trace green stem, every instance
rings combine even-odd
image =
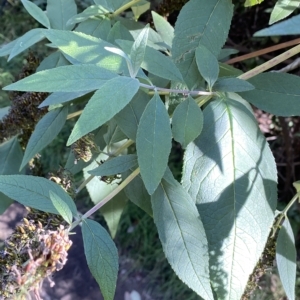
[[[238,77],[238,78],[246,80],[259,74],[275,66],[280,63],[297,54],[300,52],[300,45],[298,45],[296,46],[266,62],[259,66],[239,76]]]
[[[137,3],[141,1],[142,0],[133,0],[129,2],[115,11],[111,16],[111,18],[113,18],[117,16],[126,10],[133,6]]]
[[[140,173],[140,169],[138,168],[130,174],[119,186],[108,195],[101,201],[98,203],[81,217],[80,220],[78,220],[73,223],[72,224],[69,230],[70,231],[73,229],[82,222],[82,220],[87,218],[89,217],[95,212],[103,206],[109,201],[123,189]]]
[[[288,210],[290,209],[292,205],[296,202],[299,197],[300,194],[298,193],[296,194],[295,194],[283,211],[280,214],[280,216],[277,221],[273,228],[273,233],[271,237],[272,238],[274,238],[277,230],[280,226],[282,221],[287,215]]]

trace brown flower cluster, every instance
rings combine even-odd
[[[71,145],[71,149],[74,155],[75,159],[75,163],[76,163],[80,160],[82,160],[85,162],[87,162],[91,160],[92,156],[93,155],[92,150],[96,148],[94,140],[94,135],[91,133],[88,134],[81,138]]]

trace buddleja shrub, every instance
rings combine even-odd
[[[220,62],[229,52],[222,48],[227,38],[234,7],[230,0],[190,0],[181,10],[174,28],[162,17],[152,11],[155,29],[119,15],[130,7],[136,18],[150,7],[146,1],[106,0],[94,0],[95,4],[78,14],[74,0],[48,0],[46,12],[28,0],[21,0],[26,9],[44,28],[35,28],[0,49],[0,56],[9,55],[9,60],[37,42],[46,39],[53,52],[41,62],[36,73],[5,87],[4,90],[27,92],[31,95],[50,93],[39,106],[49,110],[38,122],[23,153],[16,136],[1,145],[0,207],[2,212],[15,200],[30,208],[29,216],[6,243],[6,250],[1,252],[2,288],[1,294],[5,299],[33,288],[38,298],[38,282],[63,267],[70,244],[67,233],[81,223],[87,263],[106,300],[114,298],[118,269],[117,250],[109,233],[100,224],[87,218],[100,207],[108,224],[111,235],[115,235],[118,222],[127,198],[153,217],[166,257],[179,278],[204,299],[240,299],[247,288],[255,283],[255,265],[264,271],[264,259],[268,253],[271,264],[276,253],[280,276],[289,299],[295,299],[296,254],[293,233],[286,217],[278,236],[276,233],[290,206],[299,196],[299,190],[288,207],[279,213],[274,227],[277,198],[277,175],[275,162],[267,142],[259,129],[250,104],[278,116],[300,115],[300,80],[297,76],[279,73],[263,72],[300,51],[300,45],[246,73]],[[45,147],[59,134],[67,119],[80,115],[66,143],[72,150],[66,166],[73,174],[83,170],[85,181],[74,193],[86,186],[95,205],[86,215],[79,214],[73,201],[72,181],[65,176],[57,177],[53,182],[43,178],[19,174],[39,151]],[[185,149],[181,184],[175,180],[167,165],[173,138]],[[86,103],[84,110],[68,115],[68,110],[78,103]],[[135,145],[136,152],[125,151],[131,144]],[[276,235],[279,240],[274,251]]]

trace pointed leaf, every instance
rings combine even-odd
[[[244,4],[245,7],[250,7],[261,3],[265,0],[246,0]]]
[[[83,220],[82,229],[84,248],[85,254],[89,268],[93,276],[96,280],[100,287],[104,300],[113,300],[115,292],[118,272],[118,254],[116,246],[107,232],[100,224],[94,221],[86,219],[87,220]]]
[[[18,39],[15,40],[1,46],[0,49],[0,57],[4,56],[9,55],[16,44],[17,44],[18,40]]]
[[[204,226],[208,241],[210,257],[210,270],[212,285],[218,299],[234,299],[239,300],[244,292],[248,279],[261,255],[267,240],[274,218],[277,200],[277,175],[275,161],[266,140],[260,131],[250,106],[242,98],[230,93],[228,98],[224,96],[208,104],[204,111],[204,130],[200,136],[186,148],[184,162],[184,168],[182,182],[184,187],[195,201]]]
[[[70,30],[75,26],[71,25],[67,25],[67,21],[74,16],[77,12],[77,8],[76,4],[74,0],[47,0],[47,14],[50,21],[51,27],[51,28],[65,30]]]
[[[238,69],[233,67],[230,65],[223,63],[219,63],[219,77],[237,76],[238,76],[244,73],[242,71]]]
[[[127,203],[127,199],[125,194],[124,191],[122,191],[119,193],[101,208],[100,211],[104,218],[106,222],[109,229],[110,235],[111,233],[112,238],[115,238],[117,231],[120,219],[124,209],[125,208]]]
[[[0,191],[10,198],[15,200],[25,206],[27,206],[50,213],[59,214],[57,210],[54,206],[50,198],[49,192],[51,191],[58,195],[68,206],[72,210],[73,215],[77,215],[77,210],[73,200],[59,185],[51,181],[44,178],[26,175],[0,175]]]
[[[133,41],[134,40],[128,29],[118,21],[118,22],[115,23],[111,29],[108,35],[107,41],[113,44],[117,45],[115,42],[117,39]]]
[[[58,135],[65,123],[68,113],[68,107],[66,106],[58,109],[52,110],[47,113],[37,124],[34,131],[31,136],[27,145],[20,169],[22,169],[37,153],[43,149],[54,140],[54,138]]]
[[[146,26],[141,32],[136,39],[133,44],[131,48],[130,55],[133,71],[132,77],[135,77],[144,59],[146,48],[148,38],[149,30],[149,26]]]
[[[156,31],[157,31],[160,36],[161,36],[163,41],[171,48],[172,47],[172,43],[174,36],[174,29],[166,19],[155,12],[153,11],[151,12]]]
[[[108,123],[108,126],[107,131],[103,136],[107,146],[109,147],[115,143],[116,143],[128,138],[122,131],[113,117]]]
[[[114,7],[112,1],[113,0],[93,0],[95,4],[100,5],[107,9],[107,10],[112,11],[114,10]],[[119,2],[117,1],[113,1],[114,2]],[[122,1],[124,0],[120,0]]]
[[[272,11],[270,18],[269,25],[270,25],[283,19],[290,15],[294,10],[298,8],[299,4],[299,1],[297,0],[278,0],[275,5],[275,6]]]
[[[203,225],[201,221],[195,204],[188,194],[174,178],[171,183],[163,179],[151,198],[153,209],[154,220],[158,230],[159,235],[163,248],[165,254],[170,264],[180,279],[205,300],[209,299],[212,300],[214,299],[211,288],[209,276],[209,261],[207,241]]]
[[[269,72],[271,73],[263,73],[256,76],[248,80],[251,84],[255,86],[255,89],[250,91],[244,92],[241,93],[242,97],[260,109],[275,115],[282,116],[289,116],[300,115],[300,91],[298,87],[300,86],[300,80],[299,76],[289,74],[281,73]]]
[[[163,176],[166,169],[171,148],[171,139],[172,137],[170,125],[169,116],[158,94],[156,93],[148,104],[140,120],[139,127],[138,126],[136,145],[139,164],[142,178],[145,184],[146,189],[150,195],[154,192]]]
[[[63,201],[57,194],[50,190],[49,193],[49,195],[54,207],[55,207],[58,212],[67,223],[70,224],[72,223],[72,217],[73,219],[72,213],[66,202]]]
[[[109,32],[111,28],[111,24],[110,20],[104,19],[95,19],[97,20],[91,19],[85,20],[87,21],[82,22],[76,27],[75,31],[84,33],[85,34],[98,38],[102,39],[107,40],[108,32]]]
[[[9,61],[20,53],[24,51],[36,43],[40,41],[45,37],[45,33],[46,29],[36,28],[25,33],[23,36],[19,37],[10,52],[10,54],[8,60]]]
[[[213,88],[213,89],[217,91],[230,92],[240,92],[247,91],[255,89],[255,87],[250,83],[244,80],[238,78],[232,77],[234,78],[219,78],[215,84]]]
[[[95,65],[72,65],[68,66],[64,66],[53,69],[41,71],[3,88],[3,90],[35,91],[36,92],[78,92],[95,90],[102,86],[106,81],[118,76],[118,75],[103,68]]]
[[[39,72],[45,70],[56,68],[60,66],[65,66],[70,64],[61,52],[59,50],[51,54],[43,60],[37,69],[36,72]]]
[[[87,173],[97,176],[107,176],[114,175],[120,173],[122,173],[128,170],[133,167],[137,166],[137,156],[134,154],[127,154],[129,155],[124,155],[110,159],[110,160],[106,161],[99,166],[97,168],[90,171]]]
[[[79,119],[75,125],[66,145],[70,145],[86,134],[92,131],[111,119],[114,115],[127,105],[139,89],[139,81],[135,79],[121,76],[109,80],[98,89],[87,104]]]
[[[149,1],[143,0],[139,2],[138,1],[136,5],[131,6],[131,9],[133,13],[134,17],[135,20],[137,21],[142,14],[146,12],[146,11],[150,9],[150,5],[151,5]]]
[[[219,66],[218,61],[215,55],[208,49],[203,45],[199,45],[196,49],[195,53],[196,57],[196,62],[200,73],[208,84],[210,90],[218,78],[219,72]]]
[[[195,49],[201,45],[202,45],[211,51],[213,55],[217,56],[226,41],[233,12],[233,6],[229,0],[212,0],[208,1],[204,0],[191,0],[185,4],[180,12],[175,25],[175,35],[172,48],[172,56],[183,77],[186,84],[191,88],[197,84],[199,80],[199,74],[196,63],[195,56]]]
[[[203,126],[203,115],[202,111],[195,102],[195,100],[189,96],[188,98],[177,106],[173,114],[172,119],[172,131],[174,139],[181,144],[183,148],[184,148],[200,134],[202,130]]]
[[[133,98],[128,105],[127,105],[118,113],[113,117],[116,121],[118,125],[127,136],[131,139],[135,141],[136,139],[136,134],[139,122],[143,112],[144,112],[145,108],[149,101],[149,95],[144,92],[140,90],[139,90],[135,96]]]
[[[295,241],[293,231],[290,224],[288,219],[286,218],[283,223],[279,232],[277,240],[276,251],[276,258],[277,266],[281,281],[287,296],[288,300],[294,300],[295,298],[296,271],[297,267],[296,258],[297,254],[295,246]]]
[[[41,24],[47,28],[50,28],[50,22],[45,12],[39,7],[34,3],[30,1],[26,0],[21,0],[21,1],[25,8],[32,17],[34,18]]]

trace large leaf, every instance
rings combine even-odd
[[[289,116],[300,115],[300,91],[298,87],[300,86],[300,80],[299,76],[288,74],[271,72],[269,73],[263,73],[256,76],[248,80],[251,84],[255,86],[255,89],[250,91],[240,93],[245,99],[260,109],[275,115],[282,116]]]
[[[228,78],[224,77],[226,78],[219,78],[215,84],[214,86],[214,90],[218,91],[229,92],[240,92],[247,91],[255,89],[255,88],[253,85],[246,81],[238,78],[232,77],[231,79],[230,77]]]
[[[70,66],[64,66],[53,69],[41,71],[3,88],[3,90],[35,91],[36,92],[78,92],[96,90],[108,80],[118,76],[118,75],[103,68],[95,65],[72,65]]]
[[[230,93],[229,98],[224,96],[211,102],[204,110],[204,131],[195,141],[188,146],[185,154],[183,175],[182,182],[184,187],[195,201],[203,223],[208,240],[210,259],[211,282],[218,299],[240,300],[246,286],[248,279],[263,251],[274,217],[277,199],[276,185],[277,175],[275,162],[266,140],[259,129],[250,107],[242,98]]]
[[[287,296],[289,300],[295,300],[295,293],[296,273],[297,265],[296,261],[297,251],[296,253],[294,234],[288,219],[286,218],[282,225],[277,239],[276,252],[276,258],[277,266],[281,281]]]
[[[21,1],[28,13],[40,23],[47,28],[50,28],[50,22],[45,12],[39,7],[34,3],[30,1],[26,0],[21,0]]]
[[[56,29],[66,30],[70,30],[74,27],[71,23],[67,25],[67,21],[74,16],[77,12],[77,8],[76,4],[74,0],[47,0],[47,14],[50,21],[51,27],[51,28]]]
[[[199,78],[199,74],[196,63],[195,56],[195,50],[198,46],[202,45],[212,52],[216,57],[219,53],[227,38],[228,33],[233,12],[233,6],[229,0],[212,0],[208,1],[204,0],[191,0],[184,5],[178,16],[175,27],[175,36],[173,40],[172,51],[173,58],[183,77],[186,84],[191,88],[198,84]]]
[[[130,102],[130,103],[125,106],[121,111],[114,116],[114,118],[116,121],[118,125],[127,136],[131,139],[135,141],[136,139],[136,134],[139,122],[143,112],[144,112],[145,108],[149,101],[149,95],[142,91],[140,89]]]
[[[68,113],[68,107],[66,106],[58,109],[52,110],[45,115],[37,124],[34,131],[31,136],[27,145],[22,162],[20,169],[22,169],[37,153],[43,149],[50,143],[51,143],[61,130],[65,123]]]
[[[269,27],[256,32],[254,35],[256,37],[267,36],[296,35],[300,34],[300,15],[297,15],[293,17],[281,22],[277,24],[275,24]]]
[[[275,5],[275,6],[272,11],[270,18],[269,24],[272,24],[281,20],[285,18],[291,14],[299,5],[299,0],[278,0]]]
[[[75,205],[73,201],[69,195],[57,184],[51,181],[44,178],[26,175],[0,175],[0,191],[9,197],[24,205],[40,210],[51,213],[58,214],[57,210],[54,206],[51,200],[49,192],[51,191],[54,193],[67,204],[74,216],[78,213]]]
[[[175,179],[166,181],[164,178],[151,198],[153,209],[154,220],[158,230],[159,235],[163,248],[165,254],[170,264],[179,278],[204,299],[214,299],[211,288],[209,276],[209,261],[207,241],[203,225],[201,221],[195,204],[189,195]]]
[[[141,175],[147,190],[150,195],[154,192],[164,174],[166,169],[171,148],[171,141],[172,135],[170,125],[169,116],[158,94],[156,93],[148,104],[142,116],[138,127],[136,145]]]
[[[78,121],[76,123],[68,140],[67,145],[69,145],[73,143],[83,136],[92,131],[111,119],[118,112],[127,105],[139,89],[139,82],[135,79],[122,76],[119,76],[108,81],[98,89],[88,102]]]
[[[45,36],[46,29],[36,28],[27,32],[22,36],[18,38],[16,44],[15,42],[10,52],[10,54],[8,60],[9,61],[20,53],[24,51],[36,43],[42,40]]]
[[[23,156],[23,152],[19,143],[16,137],[14,137],[8,141],[1,144],[0,147],[0,174],[3,175],[19,174],[19,169]],[[2,193],[0,193],[0,214],[2,214],[13,202],[14,201]]]
[[[181,144],[183,148],[184,148],[200,134],[202,130],[203,126],[203,115],[202,111],[195,102],[195,100],[189,96],[188,98],[177,106],[173,114],[172,121],[172,131],[174,139]]]
[[[87,219],[83,221],[82,228],[85,255],[87,260],[87,263],[92,274],[96,280],[100,287],[104,300],[113,300],[115,292],[118,272],[118,254],[116,246],[107,232],[100,224],[92,220]]]

